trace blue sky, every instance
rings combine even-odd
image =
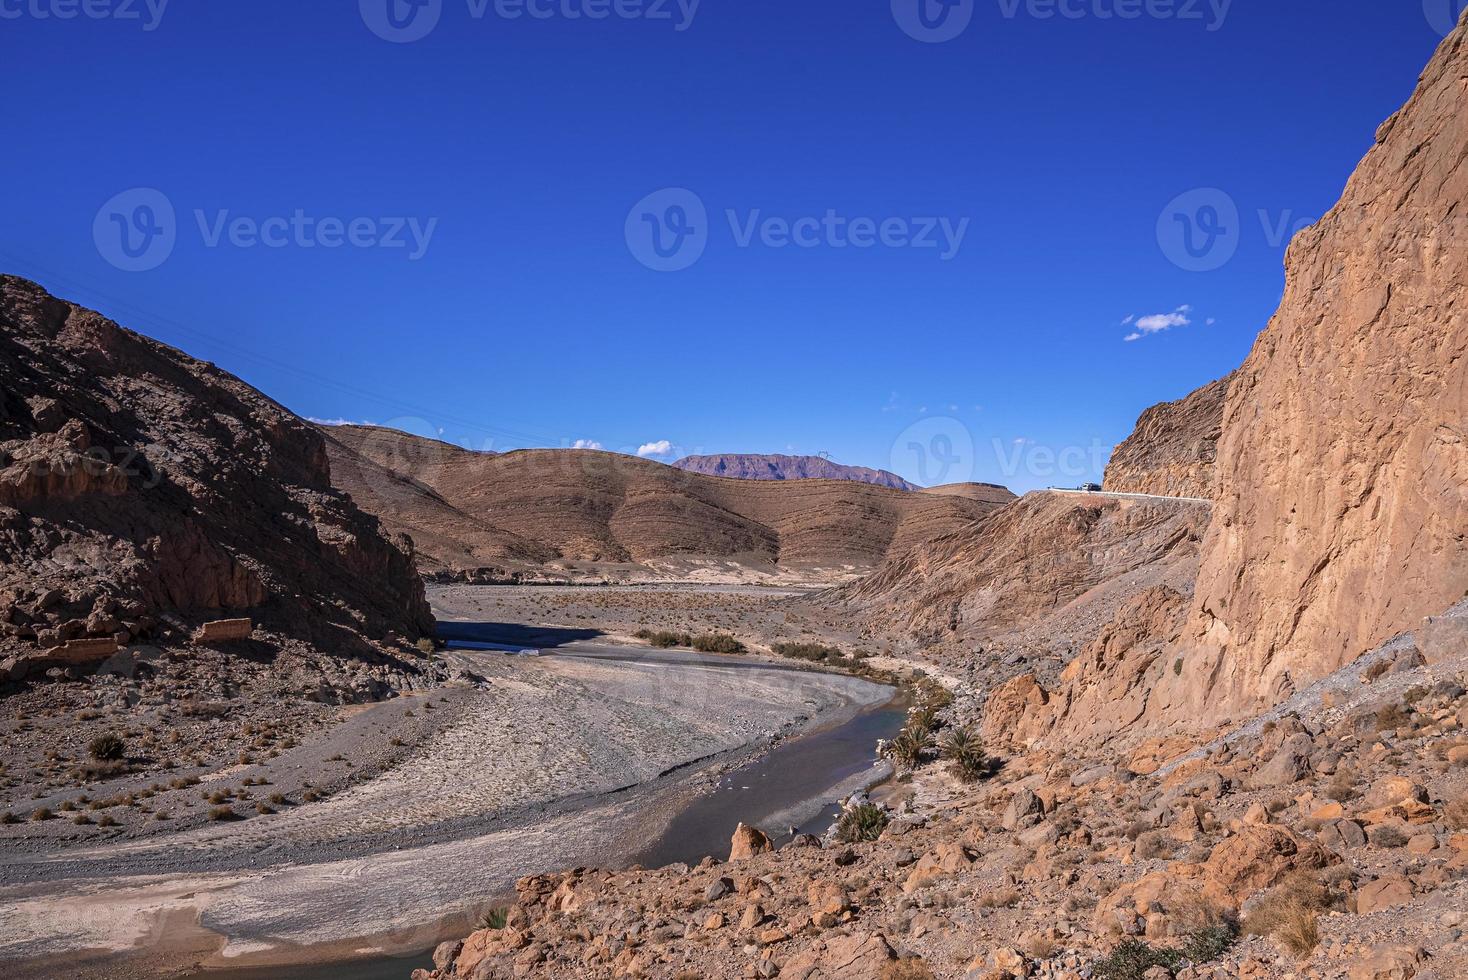
[[[1408,97],[1457,0],[968,0],[948,12],[900,0],[430,0],[417,12],[400,0],[321,0],[86,0],[97,17],[62,18],[82,0],[0,0],[0,47],[10,151],[0,157],[0,266],[233,371],[304,416],[388,423],[490,450],[591,441],[615,451],[830,453],[841,461],[891,468],[920,483],[971,477],[1024,489],[1091,479],[1143,409],[1225,374],[1242,360],[1282,294],[1285,230],[1330,208],[1382,120]]]

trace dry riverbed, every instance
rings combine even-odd
[[[273,757],[200,770],[198,783],[152,791],[144,805],[157,814],[226,806],[232,818],[136,821],[111,829],[56,818],[6,826],[0,837],[0,962],[27,963],[28,976],[143,976],[190,965],[293,962],[420,950],[456,931],[507,893],[520,875],[578,865],[612,863],[649,845],[693,797],[713,787],[724,774],[785,737],[841,722],[888,699],[891,690],[865,681],[744,658],[666,653],[581,640],[533,658],[486,651],[448,651],[443,658],[453,684],[373,705],[334,709],[318,724],[305,726]],[[128,776],[71,796],[109,797],[146,777]],[[65,805],[64,792],[47,795],[51,807]]]

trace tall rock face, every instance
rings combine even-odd
[[[684,457],[671,464],[677,468],[706,475],[739,479],[780,481],[806,479],[825,479],[854,481],[903,490],[917,490],[921,488],[888,471],[836,463],[821,456],[803,456],[748,454],[721,454]]]
[[[1281,307],[1239,372],[1228,394],[1217,463],[1218,500],[1205,544],[1180,677],[1162,676],[1152,711],[1158,718],[1191,721],[1259,707],[1462,600],[1468,587],[1468,253],[1468,29],[1461,23],[1436,52],[1408,105],[1384,123],[1335,209],[1295,238],[1287,255],[1287,286]]]
[[[1216,491],[1215,468],[1218,442],[1221,436],[1225,401],[1233,375],[1210,384],[1177,401],[1160,404],[1146,410],[1140,418],[1132,435],[1115,450],[1105,472],[1104,485],[1108,491],[1212,499]]]
[[[388,542],[377,523],[331,486],[325,442],[317,430],[237,378],[53,296],[35,283],[0,276],[0,645],[22,652],[82,639],[131,640],[227,615],[251,617],[259,624],[334,650],[393,632],[408,640],[432,631],[434,625],[411,556],[411,541]]]

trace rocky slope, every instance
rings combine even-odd
[[[412,535],[425,570],[459,572],[498,568],[503,573],[640,577],[697,574],[793,574],[817,580],[849,577],[926,540],[966,526],[1013,497],[1002,489],[967,486],[956,493],[914,493],[838,480],[759,481],[713,478],[621,454],[575,450],[533,450],[494,455],[475,453],[391,430],[346,426],[329,429],[327,442],[335,484],[393,529]]]
[[[959,658],[972,660],[976,648],[1001,647],[1029,654],[1051,652],[1062,656],[1095,632],[1131,595],[1163,582],[1186,590],[1195,572],[1198,546],[1208,515],[1207,505],[1165,501],[1148,501],[1034,492],[965,529],[921,545],[886,562],[877,572],[829,597],[865,620],[874,631],[888,632],[923,647],[925,656],[934,656],[933,644],[957,644]]]
[[[1106,469],[1103,486],[1109,491],[1212,499],[1215,491],[1214,468],[1217,444],[1221,435],[1224,404],[1232,380],[1232,375],[1212,383],[1179,400],[1153,406],[1142,414],[1131,436],[1116,448]]]
[[[1181,675],[1169,680],[1151,710],[1162,721],[1186,721],[1257,709],[1455,603],[1468,592],[1468,241],[1468,116],[1463,112],[1468,68],[1468,30],[1461,26],[1442,43],[1407,105],[1383,124],[1336,207],[1316,225],[1300,233],[1289,248],[1283,303],[1235,378],[1227,398],[1217,466],[1217,508],[1205,544]]]
[[[823,457],[759,454],[720,454],[685,457],[671,464],[677,468],[706,475],[753,480],[781,480],[815,479],[848,480],[903,490],[917,490],[921,488],[888,471],[836,463]]]
[[[246,617],[279,633],[347,652],[393,633],[408,641],[432,631],[433,623],[411,556],[411,542],[385,539],[378,523],[331,486],[324,441],[316,430],[235,377],[53,296],[32,282],[0,276],[0,652],[30,658],[49,650],[98,657],[136,638],[185,637],[193,625],[227,616]]]

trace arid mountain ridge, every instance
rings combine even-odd
[[[326,430],[334,482],[395,531],[412,536],[425,570],[485,578],[514,574],[627,578],[698,576],[764,577],[785,574],[821,582],[853,577],[925,540],[962,528],[1015,498],[1005,489],[975,483],[913,493],[847,480],[810,479],[766,481],[713,477],[626,455],[587,450],[525,450],[500,454],[476,453],[393,430],[340,425]]]
[[[888,471],[837,463],[823,456],[764,454],[718,454],[683,457],[672,464],[676,468],[708,475],[741,479],[778,481],[806,479],[848,480],[903,490],[914,491],[923,489]]]

